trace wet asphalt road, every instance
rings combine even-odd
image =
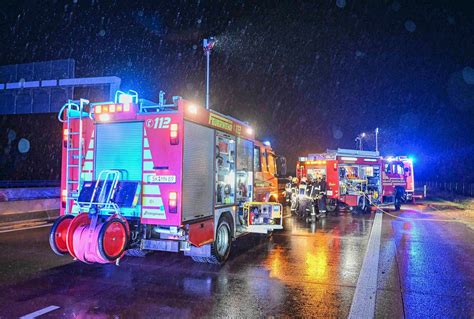
[[[373,215],[355,216],[343,212],[339,217],[331,216],[311,226],[294,218],[286,218],[285,231],[277,232],[270,238],[258,235],[245,236],[234,243],[230,259],[223,267],[196,263],[180,254],[158,252],[143,258],[126,257],[119,267],[112,265],[87,265],[72,261],[70,257],[59,257],[50,252],[47,240],[49,227],[0,234],[0,318],[18,317],[52,305],[61,307],[41,318],[76,317],[82,318],[187,317],[225,317],[254,318],[271,316],[282,317],[348,317],[373,222]],[[461,223],[431,222],[419,220],[402,220],[383,215],[379,267],[373,271],[378,278],[375,315],[380,318],[474,317],[474,232]],[[425,205],[408,206],[399,215],[409,218],[431,218],[433,213]]]

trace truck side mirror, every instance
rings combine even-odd
[[[277,159],[277,175],[280,176],[286,176],[287,172],[287,165],[286,158],[282,156],[279,156]]]

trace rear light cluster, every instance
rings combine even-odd
[[[64,147],[67,147],[68,139],[69,131],[68,129],[64,129],[63,132],[63,141]]]
[[[67,190],[65,189],[63,189],[61,193],[61,200],[62,208],[65,208],[66,207],[67,197]]]
[[[177,193],[175,192],[170,192],[169,195],[169,200],[168,204],[169,208],[169,213],[177,213]]]
[[[179,130],[178,124],[174,123],[170,125],[170,144],[173,145],[178,145],[179,143]]]

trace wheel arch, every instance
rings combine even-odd
[[[215,241],[217,230],[217,228],[221,219],[222,218],[226,218],[230,225],[231,229],[231,234],[232,238],[235,238],[235,207],[227,207],[229,208],[221,209],[216,209],[214,219],[214,239]]]
[[[276,194],[270,193],[267,198],[267,202],[278,202],[278,195]]]

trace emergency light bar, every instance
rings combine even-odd
[[[129,90],[128,92],[124,92],[119,90],[117,90],[115,94],[115,103],[126,104],[134,104],[132,103],[138,104],[138,92],[137,92],[133,90]]]
[[[108,104],[104,105],[98,104],[100,105],[95,105],[94,109],[94,113],[96,114],[105,113],[113,113],[130,112],[131,108],[131,104]]]
[[[317,165],[322,164],[326,164],[326,161],[324,160],[316,160],[314,161],[305,161],[305,164],[309,165],[313,165],[315,164]]]
[[[377,159],[372,159],[364,158],[364,161],[369,162],[377,162]]]
[[[138,109],[138,105],[134,103],[119,103],[107,102],[105,103],[99,103],[91,104],[93,119],[97,121],[103,122],[107,122],[114,119],[119,120],[124,120],[133,119],[136,117],[136,113]]]

